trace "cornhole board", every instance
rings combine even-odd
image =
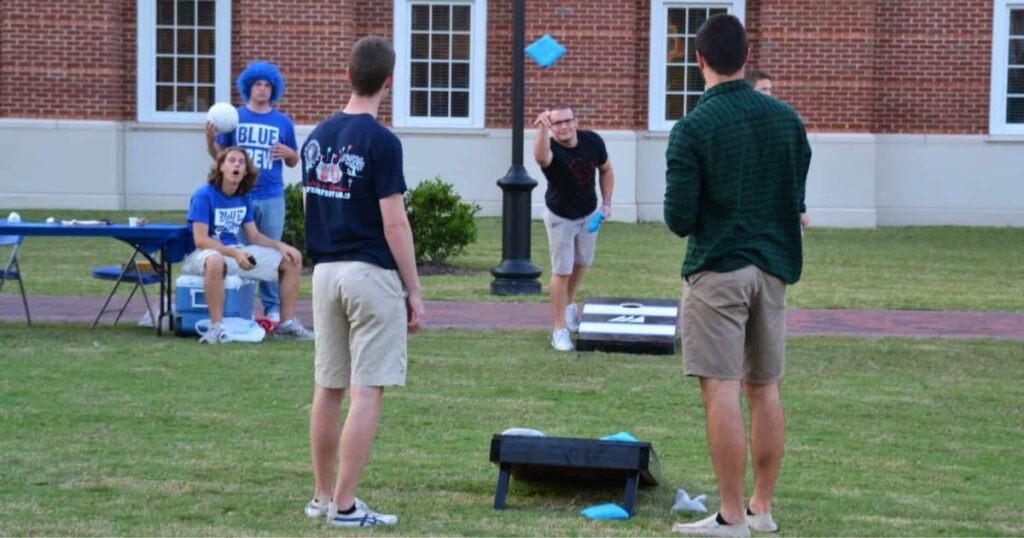
[[[647,442],[609,441],[575,438],[520,436],[495,434],[491,439],[490,461],[499,467],[499,471],[493,509],[499,510],[504,508],[510,476],[525,481],[556,481],[574,486],[599,485],[625,485],[623,507],[632,517],[638,485],[653,486],[658,484],[661,473],[659,460],[651,444]]]
[[[676,349],[676,339],[678,326],[679,300],[653,299],[637,299],[601,297],[591,299],[584,304],[575,348],[580,351],[602,351],[644,354],[674,354]]]

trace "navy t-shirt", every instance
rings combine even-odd
[[[577,135],[577,145],[572,148],[565,147],[551,138],[550,145],[553,157],[550,164],[542,170],[548,182],[545,198],[548,209],[558,216],[569,219],[580,219],[590,214],[597,208],[596,181],[596,168],[604,164],[608,158],[606,148],[602,138],[594,131],[578,130]]]
[[[363,261],[388,269],[398,269],[385,237],[379,200],[406,191],[402,165],[402,148],[399,139],[369,114],[354,115],[338,113],[316,127],[302,146],[303,185],[306,191],[305,233],[307,250],[314,264],[337,261]]]

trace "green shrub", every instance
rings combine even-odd
[[[301,183],[295,183],[285,187],[285,205],[286,215],[284,228],[282,236],[282,241],[302,251],[304,266],[311,266],[312,262],[306,251],[304,226],[305,222],[303,203],[303,192]]]
[[[477,230],[474,216],[481,210],[477,204],[464,203],[451,184],[446,183],[439,177],[424,181],[405,193],[405,204],[414,238],[416,262],[421,263],[425,261],[441,263],[461,253],[465,247],[476,240]]]

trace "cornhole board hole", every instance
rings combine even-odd
[[[493,509],[499,510],[504,508],[510,476],[525,481],[554,481],[573,486],[625,486],[623,507],[632,517],[638,485],[653,486],[658,484],[661,473],[659,460],[651,444],[647,442],[609,441],[591,439],[502,435],[493,435],[490,450],[490,461],[499,466],[499,471]]]
[[[584,304],[576,345],[578,351],[602,351],[644,354],[675,354],[676,340],[678,324],[679,304],[677,300],[655,299],[638,299],[601,297],[591,299]]]

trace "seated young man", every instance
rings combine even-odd
[[[239,147],[230,147],[220,153],[210,171],[207,183],[195,191],[191,199],[187,220],[197,248],[183,260],[183,273],[203,276],[205,292],[212,326],[199,342],[214,344],[219,343],[223,332],[222,322],[225,298],[224,283],[226,275],[235,275],[247,279],[279,283],[283,321],[274,332],[274,336],[310,341],[314,335],[294,317],[302,268],[302,255],[297,249],[282,242],[273,240],[260,233],[255,224],[252,207],[248,194],[255,185],[259,172],[249,159],[247,153]],[[245,232],[249,244],[243,247],[239,244],[239,232]]]

